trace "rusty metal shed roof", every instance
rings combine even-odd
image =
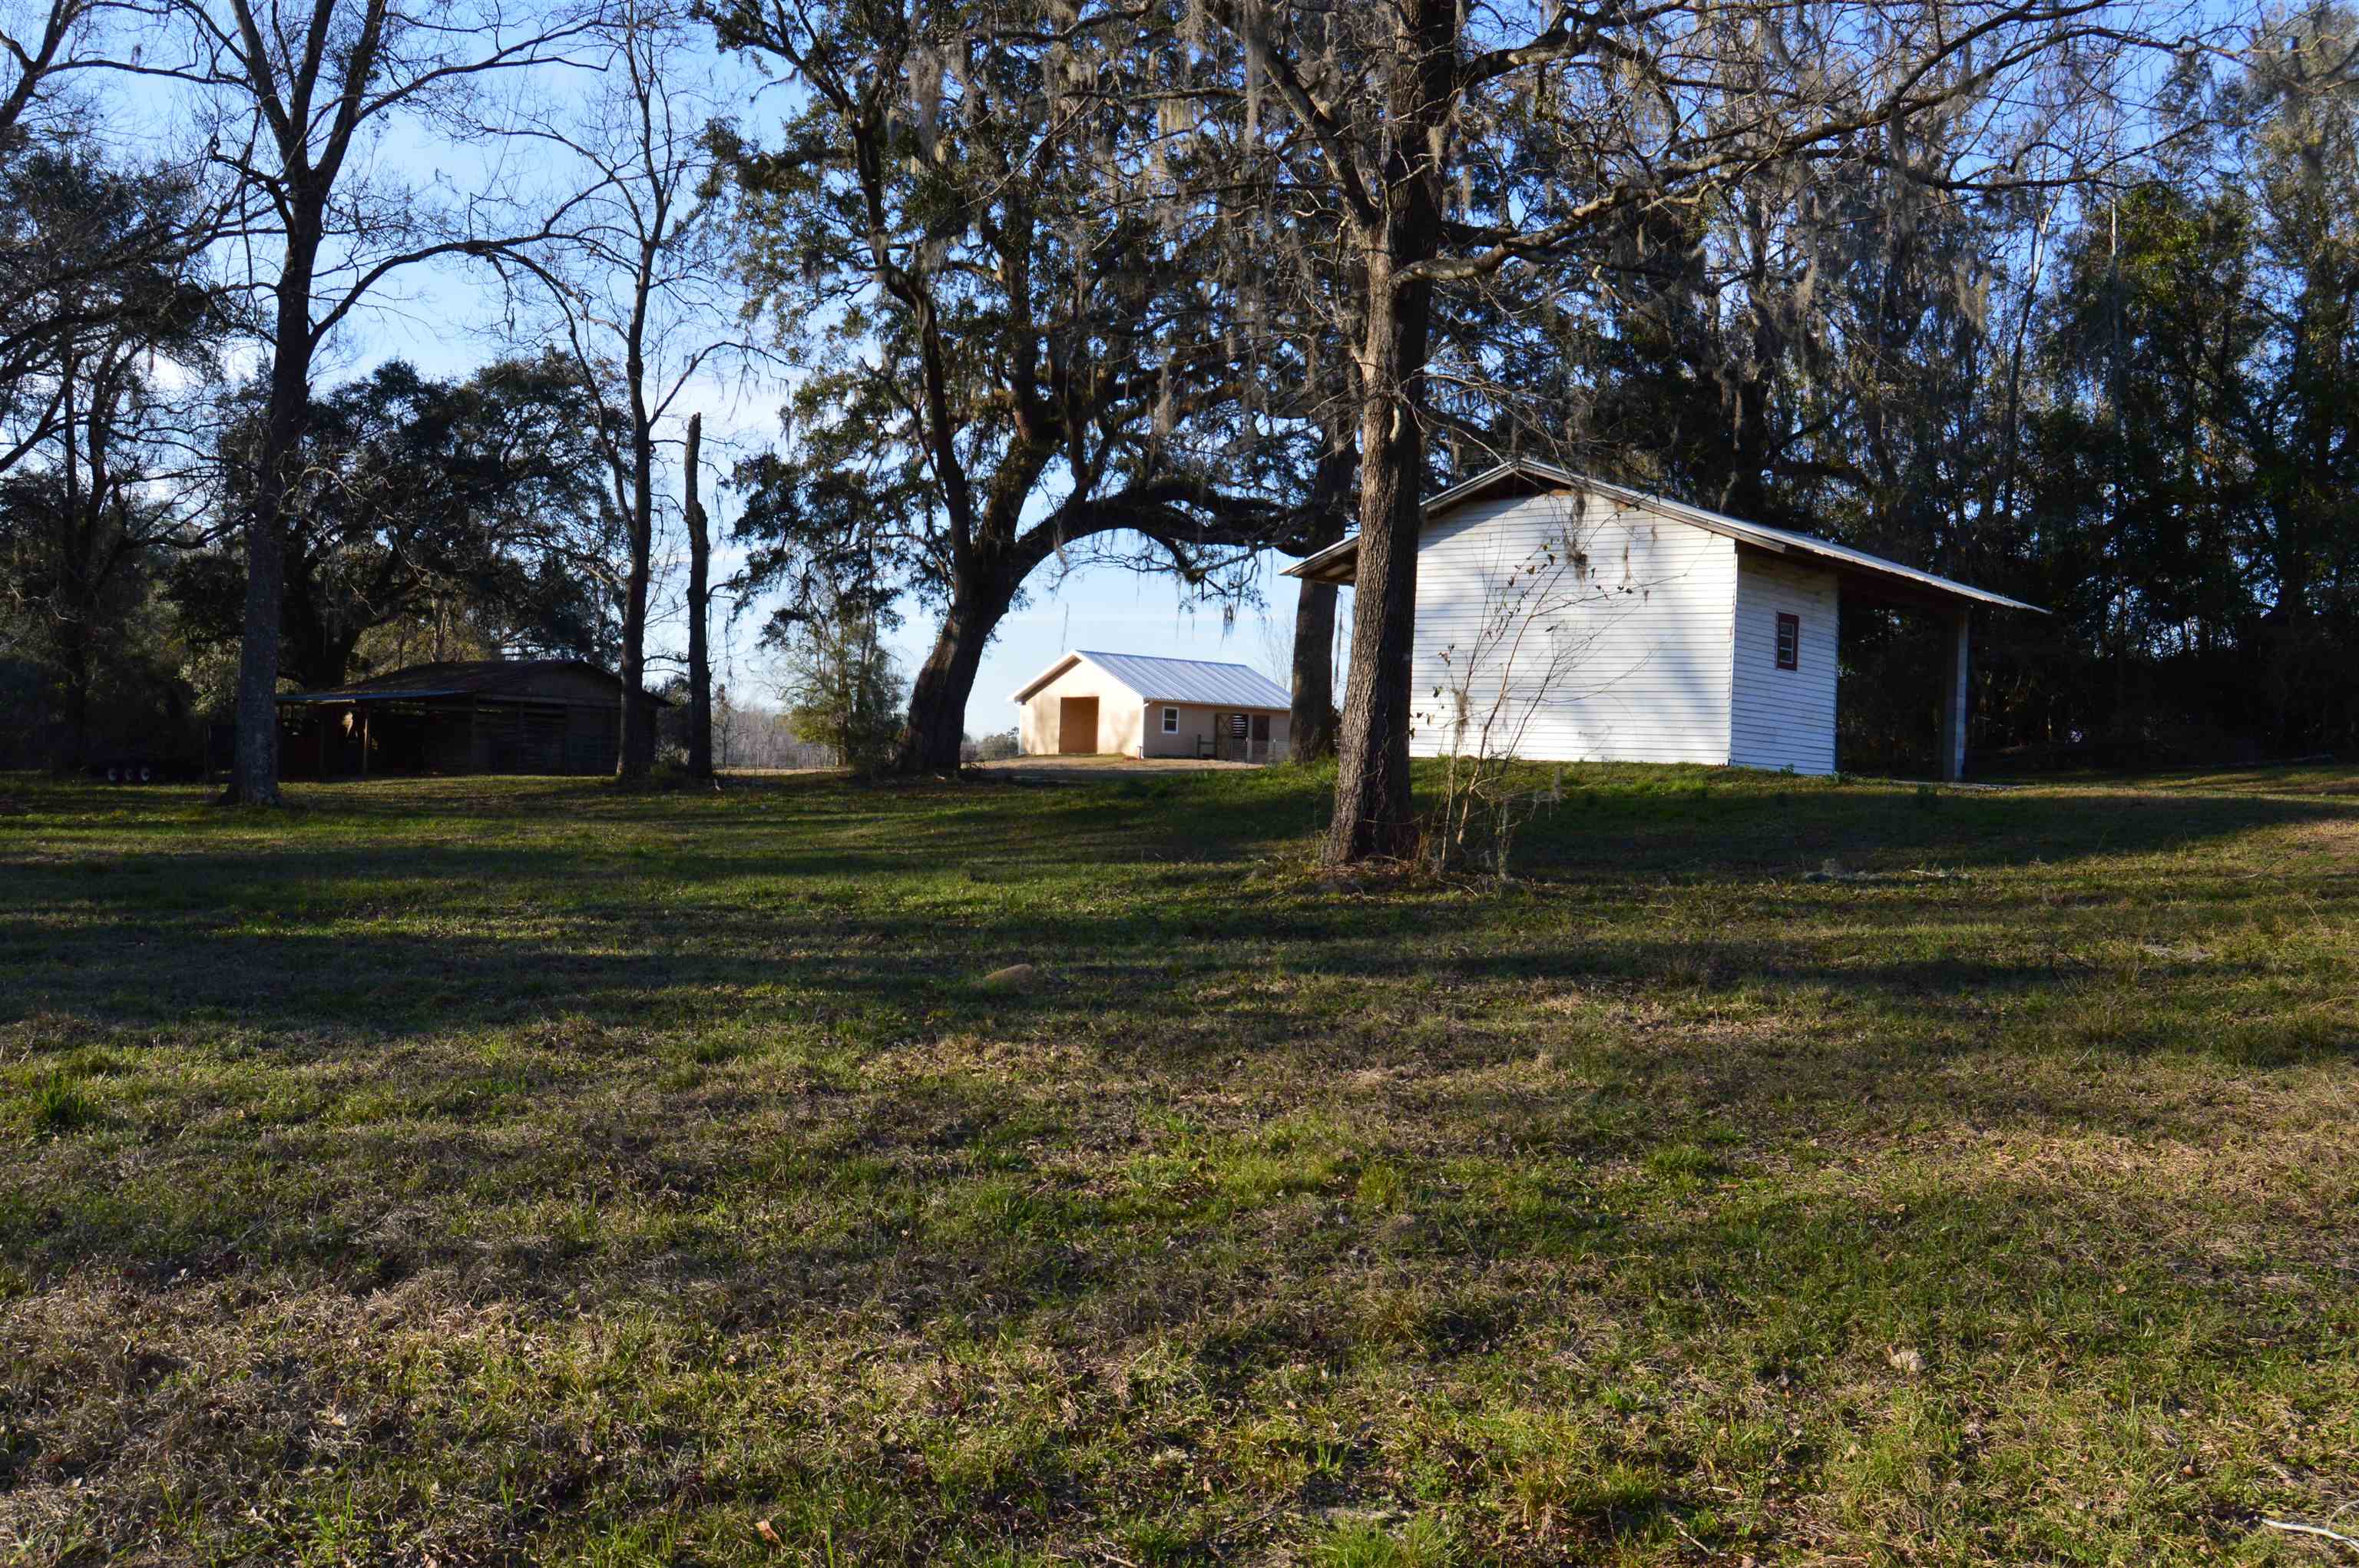
[[[478,696],[516,700],[559,700],[545,688],[548,678],[558,673],[594,676],[614,688],[618,699],[624,687],[619,676],[587,659],[553,659],[434,661],[408,666],[327,691],[281,695],[279,704],[421,700],[465,696]],[[668,699],[649,693],[654,702],[669,706]]]

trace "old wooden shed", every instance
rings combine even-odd
[[[436,661],[415,665],[331,690],[279,697],[281,777],[293,779],[468,774],[606,775],[617,767],[623,684],[615,675],[593,664],[573,659]]]

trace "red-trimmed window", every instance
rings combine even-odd
[[[1777,616],[1776,647],[1776,668],[1786,670],[1798,670],[1800,630],[1800,620],[1798,615],[1780,613]]]

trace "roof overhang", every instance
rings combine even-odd
[[[1047,685],[1083,661],[1083,656],[1077,652],[1068,652],[1055,660],[1045,670],[1013,693],[1009,700],[1021,704]]]
[[[415,689],[389,690],[370,689],[353,691],[279,694],[274,700],[277,705],[338,705],[376,702],[432,701],[452,698],[470,698],[479,702],[608,709],[609,705],[605,701],[551,695],[491,691],[469,689]],[[669,707],[677,705],[671,699],[649,691],[644,694],[657,706]]]
[[[1953,607],[1962,603],[2047,614],[2038,606],[1814,537],[1748,522],[1528,460],[1513,460],[1443,491],[1424,504],[1421,525],[1430,527],[1445,513],[1476,499],[1512,489],[1533,494],[1570,491],[1593,494],[1719,535],[1751,549],[1832,570],[1848,585],[1871,596],[1897,602]],[[1315,552],[1282,573],[1308,581],[1350,585],[1356,580],[1356,536]]]

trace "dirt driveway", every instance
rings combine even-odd
[[[1168,774],[1192,771],[1251,770],[1265,765],[1197,758],[1136,758],[1120,756],[1032,756],[973,765],[985,775],[1031,782],[1083,783],[1092,779],[1119,775]]]

